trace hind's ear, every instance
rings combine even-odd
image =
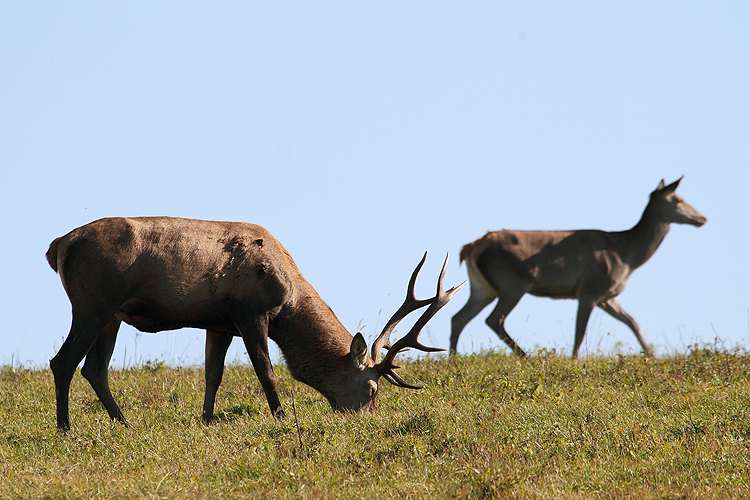
[[[679,185],[681,181],[684,177],[684,175],[669,185],[665,185],[663,178],[660,182],[655,191],[659,191],[663,190],[668,193],[674,192]]]
[[[664,188],[667,192],[674,192],[684,177],[684,175],[677,180]]]

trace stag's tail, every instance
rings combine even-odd
[[[51,268],[56,272],[58,272],[58,248],[59,242],[61,238],[57,238],[53,240],[46,254],[47,260]]]

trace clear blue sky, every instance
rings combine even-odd
[[[446,286],[464,281],[467,272],[457,261],[461,246],[493,229],[627,229],[637,222],[651,192],[663,177],[668,183],[686,174],[678,193],[709,219],[705,227],[674,226],[655,256],[633,275],[619,302],[641,325],[645,338],[660,354],[685,350],[692,343],[720,341],[750,348],[750,201],[750,2],[226,2],[131,2],[4,2],[0,8],[0,254],[2,264],[0,362],[44,367],[60,346],[70,327],[70,305],[57,277],[43,258],[51,239],[104,216],[163,215],[252,222],[266,226],[290,251],[304,275],[352,332],[362,327],[368,342],[402,301],[409,275],[425,250],[430,251],[417,294],[431,294],[443,256],[451,251]],[[576,302],[525,297],[508,318],[507,329],[524,349],[556,348],[571,352]],[[197,330],[143,334],[123,325],[113,361],[116,366],[152,360],[202,364],[204,335]],[[628,328],[596,310],[581,354],[638,349]],[[468,300],[468,286],[429,324],[424,342],[448,347],[451,316]],[[483,322],[489,308],[467,327],[458,346],[463,353],[502,345]],[[235,341],[230,358],[247,360],[239,342]]]

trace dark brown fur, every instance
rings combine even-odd
[[[107,371],[121,320],[147,333],[193,326],[207,330],[206,355],[206,391],[202,418],[212,420],[216,392],[222,378],[225,356],[233,336],[242,336],[274,416],[284,416],[276,390],[276,383],[268,353],[267,338],[277,342],[293,376],[320,391],[337,411],[356,411],[373,409],[379,374],[367,352],[361,333],[353,338],[301,274],[290,255],[265,228],[251,224],[156,217],[152,218],[104,218],[81,227],[52,242],[46,256],[53,270],[58,271],[72,305],[73,318],[70,334],[50,364],[55,378],[58,428],[69,429],[68,396],[70,381],[79,362],[85,358],[82,374],[91,384],[112,418],[125,421],[109,390]]]

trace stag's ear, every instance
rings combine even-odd
[[[353,338],[350,349],[350,358],[353,365],[360,370],[364,370],[367,366],[366,358],[367,354],[367,347],[366,342],[360,331]]]
[[[665,186],[665,184],[664,179],[662,179],[657,187],[655,191],[658,191],[664,188]]]

